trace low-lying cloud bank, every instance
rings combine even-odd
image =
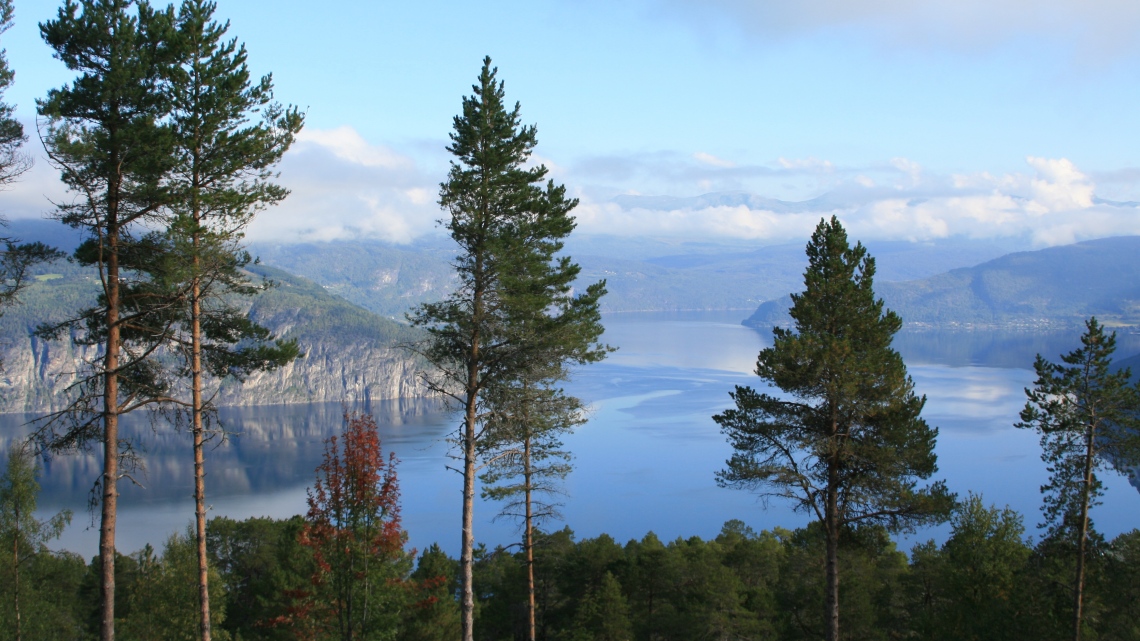
[[[999,175],[981,174],[944,176],[928,175],[912,163],[896,159],[900,181],[884,185],[862,173],[836,183],[834,188],[815,199],[793,202],[764,198],[741,192],[713,193],[691,198],[633,196],[619,196],[608,202],[586,202],[577,210],[581,229],[621,234],[654,233],[684,236],[716,235],[779,241],[807,238],[821,217],[837,215],[857,238],[919,241],[956,236],[981,239],[998,238],[1025,238],[1038,246],[1048,246],[1107,236],[1140,234],[1140,210],[1137,203],[1108,201],[1097,197],[1094,181],[1068,160],[1029,157],[1027,163],[1031,172]]]
[[[906,159],[894,159],[876,166],[842,167],[821,159],[778,159],[768,164],[738,164],[700,151],[688,154],[668,152],[587,158],[556,164],[545,159],[553,177],[582,201],[576,211],[581,233],[692,238],[732,237],[770,243],[805,240],[821,217],[837,215],[857,238],[919,241],[950,237],[1025,239],[1040,247],[1099,237],[1140,234],[1140,204],[1098,198],[1098,182],[1114,194],[1133,194],[1140,185],[1140,170],[1131,167],[1092,175],[1065,159],[1027,158],[1024,173],[937,175]],[[446,177],[445,155],[414,155],[367,142],[349,126],[336,129],[306,131],[282,162],[280,181],[293,191],[284,203],[261,214],[248,231],[250,240],[281,242],[369,238],[406,243],[437,229],[437,221],[445,216],[437,204],[439,181]],[[67,198],[51,167],[42,161],[3,194],[1,213],[10,218],[38,217],[51,210],[51,202]],[[784,190],[816,197],[780,200],[756,195]]]

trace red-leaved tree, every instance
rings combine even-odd
[[[339,444],[336,435],[325,441],[324,460],[318,468],[315,484],[308,492],[307,523],[300,536],[300,542],[312,550],[316,564],[312,585],[293,610],[292,622],[300,634],[313,638],[335,638],[343,641],[392,638],[397,631],[402,611],[409,599],[407,582],[414,553],[403,550],[406,536],[401,527],[395,455],[383,456],[375,420],[368,414],[345,412],[345,429]]]

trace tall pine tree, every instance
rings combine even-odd
[[[48,124],[44,137],[47,153],[74,199],[58,204],[56,216],[65,223],[86,232],[88,238],[77,253],[79,259],[97,267],[101,289],[99,304],[78,321],[88,329],[86,340],[99,346],[100,360],[93,363],[94,371],[82,384],[80,397],[39,435],[52,448],[86,447],[92,440],[102,444],[103,468],[100,484],[101,639],[111,641],[115,634],[115,536],[121,449],[118,427],[120,415],[147,404],[163,391],[147,358],[157,343],[147,343],[147,329],[134,325],[138,317],[126,312],[133,273],[123,268],[123,258],[139,248],[131,239],[136,225],[160,218],[168,198],[166,182],[171,164],[173,144],[172,129],[162,123],[170,108],[167,75],[173,59],[173,12],[155,12],[147,3],[130,0],[67,0],[54,19],[40,25],[41,34],[58,59],[79,76],[69,85],[51,91],[37,106]],[[126,351],[128,337],[145,343],[138,351]]]
[[[570,212],[578,201],[566,197],[565,188],[547,180],[545,166],[525,167],[536,143],[536,127],[520,125],[518,104],[509,110],[490,58],[486,58],[472,96],[463,99],[462,113],[455,117],[449,150],[454,156],[447,181],[441,185],[439,204],[450,214],[445,223],[460,251],[454,263],[459,281],[457,290],[445,301],[420,306],[409,318],[429,332],[429,339],[417,349],[434,367],[428,384],[463,407],[463,418],[455,440],[462,461],[463,495],[460,576],[463,640],[473,640],[473,509],[480,440],[486,436],[484,391],[518,381],[536,361],[548,363],[557,355],[560,362],[587,362],[601,359],[607,351],[596,342],[602,328],[597,321],[597,301],[604,292],[604,283],[592,284],[576,297],[570,289],[580,269],[567,257],[555,257],[575,224]]]
[[[521,380],[489,390],[485,398],[487,408],[486,423],[489,436],[480,446],[480,452],[486,460],[485,471],[479,478],[484,484],[483,497],[505,502],[499,516],[520,520],[523,527],[523,552],[527,576],[527,641],[536,641],[536,597],[534,545],[535,525],[545,520],[559,516],[556,498],[564,493],[562,482],[571,470],[570,453],[564,449],[561,437],[586,421],[580,399],[567,395],[554,384],[566,376],[564,368],[527,372]]]
[[[170,180],[172,220],[160,240],[164,261],[151,254],[139,268],[148,272],[165,287],[159,306],[172,305],[177,321],[169,341],[181,358],[180,374],[189,380],[190,399],[182,403],[188,416],[193,443],[201,639],[211,639],[206,538],[204,446],[214,409],[208,383],[229,376],[240,378],[253,371],[270,369],[299,356],[296,342],[274,343],[268,330],[251,321],[236,304],[260,289],[243,270],[251,258],[241,245],[244,228],[257,212],[284,199],[288,192],[272,182],[272,169],[289,147],[304,121],[299,111],[274,104],[270,75],[251,83],[245,47],[225,37],[228,25],[214,22],[215,3],[204,0],[184,0],[176,17],[179,63],[173,70],[170,91],[176,158]]]
[[[947,516],[954,501],[942,482],[920,489],[917,481],[928,478],[937,470],[934,446],[937,433],[920,416],[926,399],[917,397],[900,355],[890,347],[893,335],[901,328],[901,319],[875,299],[872,287],[876,264],[860,243],[850,248],[843,225],[835,218],[820,221],[807,247],[809,264],[804,277],[805,291],[792,296],[795,330],[773,328],[774,345],[759,352],[756,374],[791,397],[778,397],[738,386],[732,396],[737,406],[714,417],[736,452],[716,476],[721,486],[754,489],[763,495],[791,500],[798,510],[808,512],[822,523],[826,539],[826,571],[825,618],[828,641],[839,640],[839,544],[841,531],[862,525],[881,524],[894,531]]]
[[[1072,589],[1073,599],[1073,640],[1080,641],[1084,624],[1086,569],[1090,538],[1096,535],[1089,513],[1104,491],[1096,472],[1109,467],[1127,475],[1140,465],[1140,386],[1130,384],[1130,370],[1112,371],[1111,357],[1115,350],[1115,333],[1107,334],[1094,317],[1086,323],[1081,347],[1061,357],[1064,364],[1051,363],[1038,354],[1035,364],[1037,378],[1033,389],[1026,389],[1028,399],[1017,427],[1037,430],[1040,436],[1042,455],[1050,474],[1048,483],[1043,486],[1045,523],[1050,537],[1074,549],[1076,559]]]

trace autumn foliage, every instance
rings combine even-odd
[[[325,441],[325,452],[314,485],[308,492],[308,511],[299,542],[312,551],[316,567],[309,591],[298,600],[292,622],[296,629],[311,638],[330,638],[348,640],[386,638],[395,633],[401,612],[408,600],[407,580],[414,554],[403,549],[406,536],[401,527],[399,508],[399,491],[394,453],[384,458],[375,421],[370,415],[345,412],[345,431],[339,440],[335,435]]]

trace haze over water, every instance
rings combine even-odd
[[[566,389],[591,404],[590,421],[564,442],[575,458],[562,508],[563,520],[548,522],[548,530],[569,525],[580,538],[608,533],[620,542],[654,531],[663,540],[690,536],[713,537],[727,519],[740,519],[755,529],[804,526],[809,516],[792,512],[789,504],[774,499],[766,507],[750,492],[718,488],[713,477],[732,453],[711,417],[729,406],[732,387],[760,383],[752,372],[758,351],[770,342],[770,333],[740,326],[744,312],[607,314],[605,342],[620,348],[603,363],[580,369]],[[988,504],[1008,505],[1022,513],[1030,532],[1040,520],[1040,487],[1046,476],[1035,432],[1013,428],[1034,375],[1029,368],[1037,351],[1054,360],[1077,344],[1078,331],[1050,334],[979,332],[904,332],[895,339],[919,393],[928,397],[924,418],[939,429],[939,473],[961,497],[969,491],[982,494]],[[322,440],[341,430],[341,406],[325,404],[223,409],[222,421],[237,436],[207,452],[207,492],[212,516],[281,518],[306,512],[305,492],[322,457]],[[458,551],[461,478],[449,470],[447,437],[459,420],[434,402],[403,400],[372,405],[385,449],[397,453],[404,524],[412,546],[421,549],[436,541],[452,555]],[[171,533],[188,527],[193,515],[191,461],[189,436],[161,426],[156,433],[141,415],[130,422],[146,449],[147,472],[140,487],[125,488],[120,504],[118,547],[126,553],[150,543],[158,548]],[[75,512],[73,523],[57,546],[89,556],[96,554],[98,534],[84,506],[99,469],[99,456],[55,457],[45,469],[40,505],[43,515],[67,506]],[[1140,525],[1140,494],[1120,475],[1105,474],[1106,497],[1092,515],[1099,530],[1109,537]],[[500,506],[482,501],[476,508],[475,539],[491,546],[518,541],[517,526],[509,520],[492,521]],[[25,432],[23,415],[0,416],[2,442]],[[1120,359],[1140,351],[1140,335],[1118,336]],[[904,537],[902,547],[930,537],[944,538],[944,526]]]

